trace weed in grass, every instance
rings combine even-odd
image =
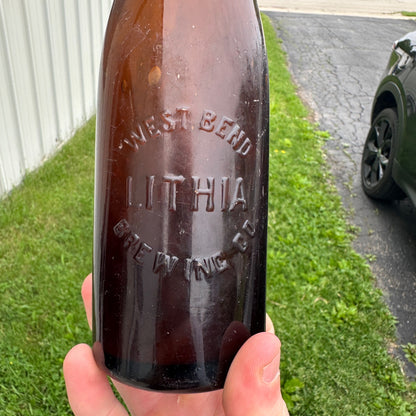
[[[377,260],[377,256],[373,254],[367,254],[366,253],[365,258],[369,263],[373,263]]]
[[[411,362],[416,365],[416,345],[414,344],[409,343],[407,344],[402,346],[404,352],[407,359]]]
[[[296,403],[302,401],[301,395],[301,391],[304,387],[304,383],[297,378],[292,378],[288,380],[282,380],[281,385],[282,396],[286,403],[288,410],[290,411],[295,408]]]

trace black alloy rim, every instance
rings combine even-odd
[[[363,179],[368,187],[374,187],[378,185],[384,176],[389,163],[391,152],[393,136],[393,129],[390,122],[386,118],[382,118],[373,126],[366,143],[363,160]]]

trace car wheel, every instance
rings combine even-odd
[[[378,199],[389,200],[400,199],[404,197],[404,193],[396,184],[392,176],[393,161],[398,138],[398,116],[394,109],[388,108],[381,111],[375,119],[370,129],[365,142],[362,156],[361,169],[361,176],[363,189],[368,196]]]

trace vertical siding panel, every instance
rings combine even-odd
[[[28,41],[27,25],[25,17],[25,13],[22,0],[4,1],[6,13],[13,13],[13,19],[4,18],[5,22],[6,37],[8,44],[9,57],[11,64],[12,83],[11,88],[13,88],[17,107],[18,119],[20,130],[20,138],[15,138],[21,141],[21,145],[23,164],[24,168],[29,170],[34,168],[38,165],[38,161],[42,159],[42,150],[39,145],[39,123],[36,108],[37,107],[35,86],[33,80],[33,69],[31,60],[30,45]]]
[[[98,79],[98,70],[100,58],[101,40],[96,44],[95,37],[95,30],[93,14],[94,10],[94,1],[92,0],[86,4],[85,12],[87,17],[88,17],[89,39],[90,42],[89,47],[91,51],[90,59],[91,71],[91,84],[92,104],[94,113],[96,109],[96,100]]]
[[[93,0],[90,2],[91,16],[91,24],[93,35],[93,40],[92,38],[93,46],[94,51],[95,50],[94,59],[95,93],[95,97],[97,94],[98,80],[98,76],[101,58],[102,43],[103,35],[103,24],[102,20],[103,12],[102,13],[103,7],[100,0]]]
[[[105,0],[101,1],[103,2],[97,1],[96,2],[96,18],[98,23],[99,29],[99,34],[103,33],[104,31],[104,16],[106,7],[105,6]]]
[[[80,31],[79,35],[80,39],[80,46],[83,78],[84,98],[84,105],[85,117],[88,118],[92,115],[95,109],[94,100],[94,75],[93,58],[94,52],[92,48],[92,37],[90,23],[90,11],[89,4],[83,0],[77,0],[80,26]]]
[[[47,16],[44,2],[33,2],[33,0],[25,0],[25,6],[27,17],[27,23],[29,35],[29,42],[31,46],[31,57],[33,65],[33,73],[37,99],[40,127],[40,131],[43,153],[46,156],[50,155],[56,146],[56,141],[58,129],[58,120],[55,105],[54,88],[53,77],[49,47]]]
[[[25,35],[24,40],[27,47],[28,62],[29,66],[26,71],[31,74],[28,78],[32,93],[32,106],[31,111],[33,115],[34,122],[33,126],[28,126],[28,130],[32,131],[32,135],[29,134],[30,139],[26,145],[30,152],[32,149],[36,149],[34,153],[40,155],[34,159],[28,167],[30,169],[35,168],[38,162],[38,157],[42,157],[45,153],[45,149],[43,146],[41,121],[42,117],[40,109],[40,90],[38,89],[39,85],[36,79],[37,72],[34,57],[35,52],[34,47],[38,42],[38,38],[34,33],[30,34],[30,29],[25,0],[21,0],[22,6],[22,18],[25,26],[24,35]],[[33,34],[35,37],[31,38]]]
[[[1,128],[0,143],[0,195],[8,191],[13,186],[18,183],[19,179],[24,171],[21,145],[20,138],[21,134],[19,124],[16,99],[13,84],[10,55],[8,49],[7,37],[5,27],[5,14],[3,6],[0,2],[0,98],[0,124]]]
[[[26,172],[39,166],[45,158],[54,152],[61,143],[71,137],[76,128],[94,113],[96,106],[96,96],[101,52],[104,32],[113,0],[0,0],[0,197],[9,191],[20,182]]]
[[[42,16],[38,19],[43,22],[44,36],[43,46],[45,50],[44,63],[47,69],[47,73],[45,75],[47,78],[47,84],[46,88],[50,88],[47,101],[48,101],[49,111],[47,116],[51,122],[45,121],[49,126],[50,130],[49,131],[50,136],[49,140],[48,155],[60,144],[61,131],[63,131],[61,111],[59,112],[57,92],[58,83],[57,82],[52,53],[53,50],[52,45],[52,36],[47,1],[43,1],[38,7]]]
[[[68,68],[69,64],[67,59],[65,35],[64,36],[65,24],[63,10],[63,5],[61,1],[51,0],[46,0],[48,18],[48,22],[50,49],[54,82],[55,101],[57,106],[56,110],[59,114],[59,126],[58,139],[60,143],[68,137],[68,126],[73,126],[73,111],[70,88],[71,88]]]
[[[86,64],[87,60],[87,55],[84,55],[84,50],[88,44],[88,27],[82,25],[83,21],[83,17],[81,13],[80,7],[79,0],[74,0],[74,6],[76,26],[76,37],[73,41],[74,50],[78,54],[79,58],[80,87],[79,95],[81,102],[82,113],[81,113],[83,121],[87,120],[88,112],[88,100]]]
[[[64,36],[66,44],[67,61],[68,63],[67,69],[69,74],[70,82],[70,88],[71,100],[73,111],[73,124],[76,126],[80,125],[86,120],[83,116],[84,112],[83,93],[83,87],[81,66],[82,67],[80,51],[80,44],[78,36],[79,30],[79,23],[77,18],[76,1],[78,0],[61,0],[63,4],[64,18]]]

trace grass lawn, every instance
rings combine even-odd
[[[268,309],[283,344],[282,376],[284,393],[292,415],[361,415],[414,415],[416,411],[415,387],[404,380],[397,363],[388,354],[389,343],[394,342],[394,320],[382,302],[366,262],[351,249],[353,230],[346,223],[340,201],[326,166],[322,147],[327,137],[308,122],[308,114],[297,96],[286,67],[285,58],[269,20],[264,21],[270,63],[271,107],[269,249],[268,254]],[[23,184],[0,203],[0,404],[1,415],[69,415],[61,368],[64,355],[75,343],[90,342],[90,334],[85,321],[81,298],[79,293],[82,280],[91,269],[94,145],[94,120],[90,120],[56,156],[36,172],[28,175]]]

